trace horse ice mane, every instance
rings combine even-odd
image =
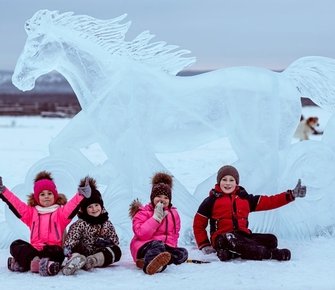
[[[128,15],[124,14],[115,18],[107,20],[101,20],[85,15],[76,15],[72,12],[60,13],[58,11],[40,10],[31,18],[27,21],[25,27],[28,34],[44,34],[50,31],[50,26],[64,30],[70,30],[71,34],[92,42],[98,45],[107,52],[112,55],[128,56],[135,60],[154,66],[158,67],[162,70],[172,75],[176,75],[181,70],[195,62],[195,57],[184,57],[182,56],[191,52],[187,50],[175,50],[179,47],[175,45],[167,45],[164,41],[150,42],[154,36],[149,31],[145,31],[139,34],[136,38],[129,42],[125,41],[125,36],[131,24],[131,21],[120,23]]]

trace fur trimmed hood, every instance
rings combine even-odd
[[[133,218],[140,209],[142,207],[143,207],[142,203],[138,200],[140,199],[134,199],[131,203],[129,207],[129,216],[132,220]]]
[[[67,203],[67,199],[65,195],[60,193],[58,195],[57,201],[56,199],[55,204],[61,205],[65,205]],[[28,205],[33,207],[37,205],[38,205],[38,204],[35,199],[34,197],[34,193],[31,193],[28,197],[27,203]]]

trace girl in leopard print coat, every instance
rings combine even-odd
[[[64,254],[69,257],[68,261],[63,269],[63,274],[67,275],[71,275],[77,270],[81,268],[88,270],[94,267],[106,267],[111,264],[120,260],[121,256],[121,251],[119,245],[119,238],[112,223],[108,218],[108,213],[104,207],[102,197],[96,186],[96,182],[93,178],[89,178],[89,181],[92,191],[91,197],[80,203],[80,210],[78,213],[78,220],[70,226],[70,228],[64,242]]]

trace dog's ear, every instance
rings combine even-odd
[[[306,124],[310,124],[314,122],[315,122],[315,117],[308,117],[306,121],[308,123]]]
[[[318,117],[309,117],[306,121],[307,124],[311,125],[316,124],[314,125],[318,125]]]

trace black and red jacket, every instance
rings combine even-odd
[[[236,230],[241,231],[246,233],[250,233],[248,218],[250,212],[275,209],[295,200],[290,191],[284,192],[270,196],[262,195],[256,195],[248,194],[244,188],[238,185],[232,194],[224,194],[218,184],[216,184],[214,189],[211,190],[208,197],[202,202],[194,218],[193,227],[194,236],[199,249],[210,245],[214,246],[215,240],[218,234],[235,231]],[[209,221],[210,225],[210,238],[211,242],[209,241],[206,229]]]

